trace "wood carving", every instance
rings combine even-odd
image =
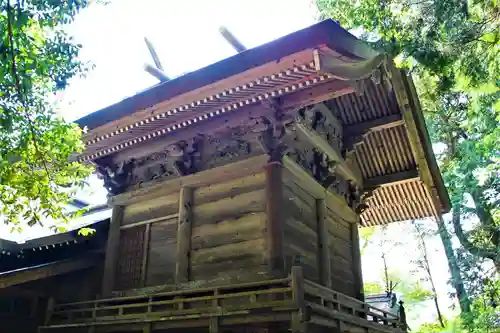
[[[133,172],[135,168],[136,164],[136,159],[129,159],[131,160],[123,161],[119,165],[105,166],[98,166],[97,170],[100,176],[104,183],[104,187],[107,189],[109,194],[114,195],[124,192],[128,188],[131,183],[133,179]]]
[[[202,166],[202,162],[204,143],[205,140],[203,136],[199,135],[187,141],[183,141],[172,147],[170,152],[171,156],[177,157],[177,159],[174,163],[174,166],[177,172],[182,176],[193,174],[201,170]]]
[[[158,152],[148,156],[140,159],[136,161],[136,167],[133,173],[134,175],[133,179],[130,185],[133,186],[139,186],[144,183],[155,180],[165,179],[176,175],[176,174],[172,167],[169,163],[169,151],[164,151],[162,152]]]
[[[342,139],[343,135],[342,126],[340,122],[328,107],[323,103],[301,109],[297,113],[296,122],[302,125],[311,131],[314,131],[322,137],[334,148],[340,153],[343,149],[343,143]]]
[[[255,132],[260,132],[261,134],[259,140],[264,149],[269,156],[269,162],[280,162],[285,154],[287,147],[283,141],[286,133],[284,118],[284,114],[281,105],[281,101],[278,99],[272,99],[264,103],[265,107],[271,108],[274,112],[272,117],[262,117],[258,120],[256,125],[253,130]]]

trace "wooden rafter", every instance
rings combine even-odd
[[[418,171],[415,169],[407,171],[389,174],[382,176],[375,177],[366,179],[364,182],[365,189],[374,189],[380,187],[390,186],[401,183],[411,181],[415,181],[420,179]]]
[[[403,125],[404,121],[401,114],[395,114],[388,116],[364,122],[359,124],[349,125],[344,127],[344,137],[351,137],[362,136],[370,133],[376,131],[382,130],[393,127]]]

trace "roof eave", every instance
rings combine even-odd
[[[324,45],[349,58],[362,60],[372,58],[379,54],[368,45],[354,36],[331,20],[326,20],[273,41],[240,53],[198,70],[166,82],[158,84],[131,97],[81,118],[76,121],[79,126],[93,129],[164,101],[187,92],[198,89],[214,82],[222,80],[246,71],[250,69],[301,51],[306,49]]]

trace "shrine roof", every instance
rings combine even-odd
[[[262,110],[262,104],[271,98],[280,98],[282,108],[285,112],[323,103],[342,121],[344,142],[358,148],[352,150],[366,188],[372,189],[374,195],[368,199],[369,207],[361,216],[362,224],[366,226],[385,224],[391,222],[436,216],[450,210],[450,201],[435,159],[416,92],[411,79],[404,71],[399,70],[387,56],[376,52],[331,20],[327,20],[274,41],[246,51],[199,70],[160,84],[122,101],[78,120],[79,125],[90,129],[83,139],[88,147],[80,157],[81,161],[98,161],[104,157],[128,151],[124,154],[140,158],[148,149],[143,149],[146,141],[152,149],[206,132],[211,128],[219,128],[243,122],[254,110]],[[378,74],[378,79],[373,77],[374,72]]]
[[[133,96],[125,99],[117,103],[83,117],[75,122],[82,127],[95,128],[177,96],[191,91],[273,61],[278,61],[285,56],[296,53],[309,48],[313,48],[319,45],[325,45],[347,57],[355,59],[369,59],[377,54],[374,50],[341,27],[332,20],[326,20],[312,26],[287,35],[279,39],[245,51],[198,70],[173,79],[169,81],[160,83]]]

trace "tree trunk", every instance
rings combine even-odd
[[[489,252],[493,252],[491,256],[487,257],[493,261],[496,268],[497,273],[500,273],[500,229],[495,225],[493,217],[484,197],[480,188],[476,188],[469,192],[473,199],[475,206],[475,211],[478,218],[483,228],[490,236],[489,238],[493,246],[491,247],[494,249]]]
[[[452,220],[454,227],[455,233],[462,246],[471,254],[478,257],[490,259],[494,262],[497,272],[500,272],[499,250],[490,249],[478,247],[469,240],[461,225],[461,215],[459,206],[454,206],[452,213]]]
[[[438,227],[439,234],[441,238],[447,259],[448,264],[451,276],[453,286],[456,291],[461,310],[464,314],[470,312],[470,301],[467,293],[461,276],[460,271],[454,251],[452,245],[451,238],[447,230],[442,216],[436,219]]]

